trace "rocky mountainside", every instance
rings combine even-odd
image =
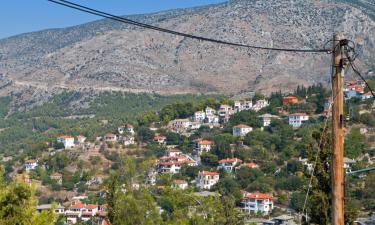
[[[24,34],[0,40],[0,95],[25,91],[31,96],[51,93],[57,89],[94,90],[116,90],[138,92],[180,93],[213,92],[232,94],[255,90],[269,92],[279,90],[288,91],[300,84],[306,85],[321,82],[328,83],[330,71],[330,56],[326,54],[311,54],[262,51],[232,47],[197,41],[134,27],[105,19],[73,27],[62,29],[54,29]],[[153,14],[129,16],[131,19],[187,33],[235,42],[272,47],[309,48],[323,48],[324,43],[331,39],[334,31],[340,31],[348,38],[356,42],[359,55],[357,64],[366,73],[375,67],[375,39],[374,4],[372,0],[237,0],[225,3],[194,8],[173,10]]]

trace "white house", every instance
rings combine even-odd
[[[345,157],[344,158],[344,168],[346,172],[351,172],[352,167],[356,162],[356,160]]]
[[[219,123],[219,117],[216,115],[207,115],[205,119],[205,122],[208,123]]]
[[[206,117],[206,113],[203,111],[198,111],[194,113],[193,120],[199,122],[200,122],[204,121]]]
[[[367,93],[362,94],[361,99],[364,100],[370,99],[374,97],[373,96],[371,92],[367,92]]]
[[[232,116],[235,112],[231,106],[227,105],[221,105],[219,111],[219,118],[220,122],[225,123],[229,121],[231,114]]]
[[[85,140],[86,142],[86,137],[81,135],[79,135],[75,137],[75,143],[80,144],[84,144]]]
[[[174,157],[177,156],[182,155],[182,151],[177,149],[169,149],[167,150],[166,151],[166,155],[170,157]]]
[[[121,134],[125,133],[129,133],[133,135],[134,135],[135,131],[134,130],[134,126],[130,124],[125,124],[124,126],[118,127],[118,133]]]
[[[93,204],[85,204],[78,202],[67,208],[67,209],[65,212],[66,219],[68,223],[74,224],[77,223],[78,220],[87,221],[91,219],[93,217],[95,217],[98,211],[98,206]]]
[[[38,205],[36,208],[37,211],[39,212],[48,211],[52,209],[52,204],[45,204],[41,205]],[[54,211],[56,214],[63,215],[65,212],[65,207],[60,204],[58,204],[54,209]]]
[[[247,136],[245,135],[253,130],[253,128],[247,125],[241,124],[238,125],[233,127],[233,136],[238,137],[240,137]]]
[[[255,163],[251,162],[246,162],[248,163],[244,163],[235,168],[236,170],[241,168],[244,167],[251,168],[249,169],[259,168],[259,165]]]
[[[198,175],[196,179],[196,186],[201,189],[211,189],[219,180],[219,174],[218,172],[204,171],[199,171]]]
[[[167,137],[165,136],[159,135],[155,135],[154,139],[153,139],[154,141],[159,143],[161,145],[165,145],[167,140]]]
[[[238,112],[245,110],[249,110],[252,109],[253,106],[252,101],[235,101],[234,104],[234,109],[237,113]]]
[[[225,159],[219,160],[218,162],[219,164],[217,168],[219,169],[217,170],[223,169],[227,171],[233,171],[233,169],[237,166],[242,163],[242,160],[237,158],[227,158]]]
[[[206,107],[205,112],[206,117],[207,116],[211,115],[215,115],[216,114],[216,110],[212,108],[208,107]]]
[[[63,144],[65,149],[67,149],[74,148],[75,146],[75,142],[74,144],[75,140],[74,137],[65,135],[63,136],[61,136],[57,138],[57,143],[61,143]]]
[[[304,123],[309,120],[309,116],[307,114],[303,113],[293,113],[295,114],[290,114],[288,118],[289,119],[288,122],[289,120],[289,125],[293,126],[295,128],[299,127]]]
[[[177,131],[181,130],[185,130],[190,128],[192,123],[189,119],[177,119],[170,121],[168,125],[168,127],[174,130],[178,130]]]
[[[186,189],[188,188],[188,182],[184,180],[173,180],[172,188],[185,190]]]
[[[257,100],[256,102],[252,107],[252,108],[254,111],[258,111],[263,108],[268,106],[269,104],[270,103],[266,100],[262,99],[263,100]]]
[[[279,119],[279,117],[274,115],[268,114],[264,114],[260,116],[258,116],[262,119],[263,125],[263,127],[266,127],[270,125],[273,118],[274,119]]]
[[[299,160],[298,161],[302,163],[302,164],[306,170],[307,173],[310,174],[311,174],[311,173],[313,169],[313,165],[311,162],[310,164],[307,158],[305,158],[299,157]]]
[[[123,135],[120,139],[121,143],[125,145],[126,146],[133,145],[135,144],[135,140],[134,136],[126,135],[124,137]]]
[[[170,149],[166,151],[166,155],[164,156],[159,158],[159,162],[157,166],[157,168],[160,173],[175,174],[180,172],[182,166],[185,165],[192,166],[196,166],[197,162],[189,156],[184,154],[179,150],[175,149]]]
[[[199,140],[196,141],[196,147],[195,149],[198,155],[200,155],[204,152],[210,152],[212,147],[213,143],[212,141],[199,139]]]
[[[245,195],[241,200],[241,208],[244,213],[255,213],[255,214],[259,212],[263,214],[263,215],[267,215],[271,213],[273,208],[273,203],[272,196],[268,194],[260,193],[245,193]]]
[[[25,160],[24,166],[26,171],[34,170],[38,165],[38,164],[37,160],[27,160],[26,162]]]
[[[107,133],[104,137],[104,141],[107,142],[113,142],[117,141],[117,137],[116,135],[111,133]]]

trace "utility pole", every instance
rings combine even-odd
[[[344,170],[343,166],[344,164],[343,160],[344,140],[344,117],[343,112],[344,100],[343,91],[344,63],[341,52],[342,51],[341,40],[344,38],[339,34],[334,34],[333,51],[333,63],[332,92],[333,99],[332,114],[332,158],[331,171],[332,193],[332,225],[344,225]]]

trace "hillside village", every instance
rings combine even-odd
[[[319,126],[329,117],[331,105],[330,98],[319,89],[309,92],[304,88],[299,88],[292,94],[283,96],[276,93],[268,97],[258,94],[251,99],[233,100],[213,104],[209,101],[194,108],[189,103],[165,106],[160,113],[160,117],[169,117],[163,124],[159,121],[149,121],[148,126],[140,125],[139,120],[132,123],[119,124],[117,128],[100,136],[86,138],[82,134],[75,136],[66,133],[56,137],[54,142],[43,143],[47,151],[38,155],[26,157],[22,165],[14,165],[12,175],[28,185],[36,184],[38,197],[41,204],[36,207],[38,211],[54,209],[67,224],[89,221],[107,223],[108,204],[106,198],[108,194],[108,182],[110,170],[120,170],[122,164],[132,157],[139,165],[146,162],[147,166],[134,173],[128,187],[122,191],[144,189],[157,191],[161,197],[171,189],[203,198],[232,194],[235,198],[235,205],[250,224],[296,224],[300,218],[301,202],[303,198],[303,190],[309,176],[314,169],[313,156],[313,132],[321,132]],[[375,159],[375,152],[366,150],[375,147],[375,130],[373,126],[354,123],[347,130],[347,137],[358,135],[367,140],[367,146],[354,146],[354,151],[346,154],[344,169],[348,172],[372,165]],[[355,81],[346,82],[345,95],[347,101],[355,100],[357,105],[368,108],[362,110],[361,115],[373,114],[373,104],[368,104],[372,97],[366,91],[363,83]],[[320,110],[311,99],[318,99],[324,100]],[[166,213],[166,209],[162,202],[157,205],[161,214]],[[174,108],[182,111],[172,116],[168,113]],[[184,107],[190,108],[190,113],[184,113]],[[51,204],[57,202],[57,207]]]

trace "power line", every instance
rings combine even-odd
[[[331,53],[331,50],[327,49],[304,49],[284,48],[280,48],[257,46],[231,42],[199,36],[194,35],[180,32],[159,27],[139,22],[121,17],[112,14],[97,10],[78,4],[69,1],[63,0],[48,0],[48,1],[70,8],[80,11],[99,16],[110,19],[116,21],[132,25],[144,28],[158,31],[184,37],[198,40],[203,41],[232,46],[249,48],[261,50],[267,50],[278,51],[302,53]]]

